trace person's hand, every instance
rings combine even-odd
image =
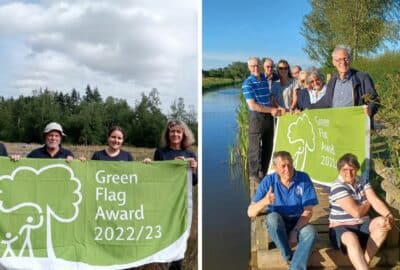
[[[297,244],[297,235],[298,233],[296,231],[292,230],[292,232],[291,230],[289,234],[288,243],[290,248],[294,248]]]
[[[66,159],[66,162],[69,163],[74,159],[74,157],[69,155],[68,155]]]
[[[178,156],[174,158],[176,159],[174,160],[181,160],[185,161],[185,157],[183,156]]]
[[[272,186],[271,185],[267,193],[264,198],[264,203],[265,201],[266,205],[273,205],[275,202],[275,196],[273,192]]]
[[[297,108],[293,110],[292,113],[292,114],[297,115],[301,113],[302,111],[299,109]]]
[[[189,165],[193,171],[194,173],[197,169],[198,164],[197,161],[193,158],[188,158],[186,159],[189,163]]]
[[[275,117],[276,115],[277,117],[278,112],[278,108],[271,108],[271,112],[270,110],[271,115]]]
[[[283,115],[286,113],[286,109],[283,107],[278,106],[280,107],[278,107],[279,113],[278,111],[278,116],[282,116]]]
[[[87,160],[86,157],[82,156],[81,155],[78,159],[83,162]]]
[[[143,163],[147,164],[152,162],[152,159],[146,157],[143,161]]]
[[[20,160],[21,158],[22,157],[18,154],[14,154],[10,155],[10,160],[15,162]]]
[[[368,106],[367,105],[363,105],[364,113],[368,116],[370,116],[368,109]]]
[[[385,220],[383,228],[385,230],[391,230],[394,223],[394,218],[393,214],[390,213],[384,217]]]

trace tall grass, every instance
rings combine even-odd
[[[249,128],[248,119],[248,109],[247,104],[244,98],[242,92],[240,95],[240,103],[236,111],[237,133],[237,140],[236,145],[232,145],[230,149],[229,158],[229,163],[231,167],[236,166],[240,167],[243,175],[243,178],[246,179],[248,178],[248,148],[249,144],[248,137],[248,126]]]

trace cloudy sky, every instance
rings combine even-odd
[[[103,98],[110,96],[125,99],[133,106],[143,92],[147,93],[153,88],[157,88],[160,94],[163,109],[166,113],[173,101],[179,97],[184,98],[186,106],[192,105],[197,109],[197,24],[198,14],[197,1],[177,0],[120,0],[116,1],[102,0],[72,0],[64,1],[54,0],[6,1],[2,0],[0,6],[0,57],[1,61],[0,72],[0,96],[8,97],[31,94],[33,89],[46,88],[66,92],[70,92],[73,87],[83,94],[87,84],[98,88]]]

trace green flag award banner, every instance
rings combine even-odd
[[[278,118],[274,140],[274,152],[284,150],[290,152],[293,158],[294,163],[294,167],[298,170],[308,173],[314,182],[329,186],[337,177],[338,173],[336,164],[339,158],[346,153],[351,153],[355,154],[362,165],[362,170],[364,174],[368,174],[368,168],[370,148],[370,121],[362,106],[355,107],[334,108],[326,109],[306,110],[299,114],[287,114]]]
[[[58,270],[91,269],[122,269],[154,262],[167,262],[183,258],[190,229],[192,209],[191,186],[191,173],[186,161],[166,161],[147,164],[136,162],[73,161],[67,164],[64,160],[38,159],[23,159],[17,162],[12,162],[6,158],[0,158],[0,268],[13,269],[54,269]]]

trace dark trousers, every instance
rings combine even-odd
[[[272,115],[268,113],[262,113],[251,111],[249,113],[249,147],[248,151],[249,167],[249,175],[258,177],[263,176],[267,173],[270,160],[273,148],[274,125],[274,121]]]

